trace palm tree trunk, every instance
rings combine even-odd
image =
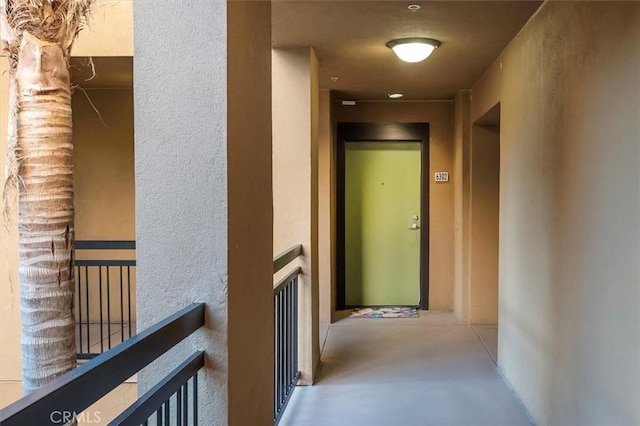
[[[74,234],[73,185],[73,162],[71,93],[68,63],[71,47],[88,14],[92,0],[0,0],[0,41],[10,60],[11,85],[8,184],[15,183],[18,188],[19,269],[22,328],[23,389],[26,394],[76,367],[75,322],[73,307],[75,289],[73,251]]]
[[[18,220],[20,261],[19,270],[21,289],[23,384],[24,393],[28,393],[76,366],[75,323],[73,308],[75,286],[73,272],[74,213],[73,208],[73,160],[71,98],[69,75],[62,50],[58,45],[44,42],[26,32],[22,39],[16,76],[18,99],[17,135],[20,160],[20,186],[18,198],[19,215]]]

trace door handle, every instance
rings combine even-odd
[[[419,225],[414,223],[415,224],[413,224],[409,227],[407,228],[410,230],[416,230],[420,229],[420,226]]]

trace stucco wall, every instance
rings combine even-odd
[[[74,196],[76,240],[135,240],[133,105],[133,88],[75,90],[72,98],[74,142]],[[135,259],[135,250],[77,250],[76,259]],[[120,315],[119,290],[120,277],[117,268],[110,268],[111,278],[111,292],[110,317],[119,322]],[[125,269],[124,276],[130,276],[131,304],[125,286],[123,299],[125,319],[128,314],[128,306],[131,306],[131,316],[135,322],[135,268],[131,268],[129,275]],[[100,322],[99,292],[92,288],[89,299],[89,314],[92,322]],[[98,284],[97,270],[88,272],[89,281]],[[85,301],[87,296],[84,288],[86,277],[81,274],[82,296]],[[87,311],[83,303],[82,308],[83,321],[87,320]],[[106,306],[103,311],[106,322]],[[80,309],[76,309],[76,316],[80,314]]]
[[[139,394],[145,392],[197,349],[207,350],[206,366],[199,376],[200,395],[208,395],[199,405],[201,418],[212,424],[226,425],[228,420],[228,343],[229,287],[228,230],[227,103],[227,8],[226,2],[194,2],[188,8],[177,2],[168,2],[159,7],[153,2],[141,1],[134,4],[135,59],[134,63],[135,163],[138,317],[139,329],[143,329],[193,302],[206,302],[206,326],[139,374]],[[246,258],[255,262],[260,256]],[[172,25],[159,25],[163,21]]]
[[[462,91],[457,94],[454,100],[454,137],[453,172],[457,179],[454,185],[454,274],[453,309],[456,316],[463,323],[469,323],[469,278],[470,203],[470,164],[471,134],[469,117],[470,107],[470,91]]]
[[[499,101],[501,105],[500,246],[499,367],[539,424],[640,425],[640,166],[640,5],[636,2],[547,2],[472,89],[471,123]]]
[[[340,104],[334,104],[335,121],[340,122],[428,122],[430,126],[430,168],[428,172],[430,177],[430,210],[429,233],[430,237],[429,282],[429,310],[451,310],[453,306],[453,279],[454,275],[453,248],[453,229],[454,223],[453,206],[454,186],[459,178],[452,173],[453,163],[453,102],[360,102],[353,106],[344,106]],[[450,179],[448,183],[436,183],[433,178],[435,171],[450,171]]]
[[[133,90],[129,89],[90,89],[85,92],[79,90],[75,91],[72,102],[74,127],[74,183],[76,216],[75,217],[76,239],[134,240],[135,236],[134,180],[133,107]]]
[[[468,298],[469,304],[468,321],[472,324],[494,325],[498,323],[498,275],[499,253],[499,214],[500,144],[499,127],[473,125],[470,154],[470,193],[469,210],[470,216],[469,227],[470,237],[469,242],[470,246],[469,281]]]
[[[140,374],[140,390],[145,391],[196,349],[206,349],[206,367],[199,376],[201,423],[221,425],[271,425],[273,420],[273,375],[272,238],[270,57],[270,3],[263,2],[195,2],[188,8],[178,3],[167,3],[161,9],[151,2],[136,2],[135,7],[136,210],[138,270],[138,316],[141,329],[196,300],[207,304],[206,326]],[[166,55],[158,56],[158,40],[162,40]],[[173,22],[168,27],[157,22]]]
[[[273,239],[272,152],[271,75],[271,4],[267,2],[239,2],[229,1],[228,6],[228,64],[227,91],[228,95],[228,197],[229,233],[227,246],[229,259],[228,321],[229,397],[229,425],[240,426],[251,425],[272,426],[274,393],[273,378],[274,359],[273,296],[272,282],[273,278],[272,253]],[[202,424],[215,424],[203,417]]]
[[[333,135],[332,102],[333,94],[326,89],[319,92],[319,111],[318,168],[318,222],[319,226],[318,239],[318,246],[319,262],[318,266],[319,282],[319,318],[321,323],[330,323],[336,304],[335,290],[336,278],[335,247],[336,230],[335,225],[336,213],[335,208],[335,188],[336,180],[334,163],[335,164],[336,153]]]
[[[274,49],[272,53],[273,77],[273,190],[274,230],[273,253],[279,254],[296,243],[303,243],[303,253],[301,261],[303,272],[299,285],[299,301],[300,305],[299,324],[299,367],[301,374],[301,383],[311,384],[320,359],[319,346],[318,231],[318,153],[319,117],[318,60],[312,48]],[[286,267],[282,274],[287,273]]]
[[[88,56],[116,56],[129,57],[133,56],[134,47],[133,26],[133,0],[96,0],[92,8],[92,12],[87,25],[73,45],[72,55],[81,57]]]

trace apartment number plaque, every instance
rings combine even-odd
[[[435,181],[438,182],[448,182],[449,180],[449,172],[435,172]]]

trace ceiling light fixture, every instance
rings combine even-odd
[[[406,62],[416,63],[424,60],[431,55],[432,51],[439,47],[441,43],[437,40],[428,38],[404,38],[400,39],[395,39],[386,43],[386,46],[393,50],[396,55],[402,60]]]
[[[392,93],[388,94],[388,97],[392,99],[396,99],[401,98],[404,96],[402,93]]]

